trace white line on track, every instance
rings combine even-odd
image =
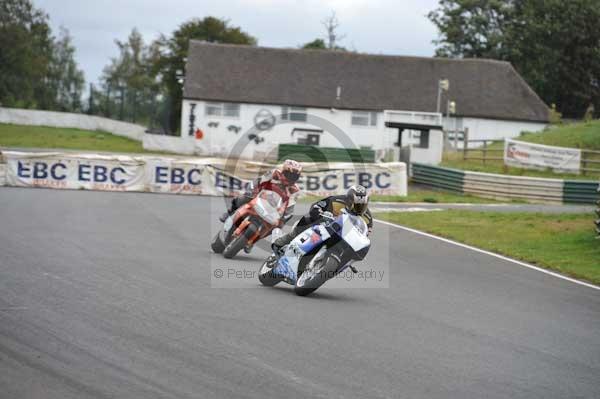
[[[600,290],[600,286],[598,286],[562,275],[536,266],[501,255],[448,239],[431,234],[418,230],[378,219],[373,219],[377,222],[417,234],[438,240],[464,248],[501,259],[518,265],[544,273],[570,282],[588,287],[593,289]]]

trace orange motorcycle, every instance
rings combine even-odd
[[[216,253],[222,253],[225,258],[233,258],[239,251],[243,249],[248,253],[254,244],[259,240],[273,233],[276,228],[279,232],[278,226],[284,217],[290,199],[284,200],[280,194],[275,191],[264,189],[259,192],[257,196],[247,203],[239,208],[224,221],[223,227],[212,240],[211,245],[212,250]]]

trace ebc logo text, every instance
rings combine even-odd
[[[157,166],[155,170],[155,183],[170,184],[188,184],[194,186],[202,184],[201,180],[202,170],[198,168],[193,168],[186,171],[185,169],[176,167],[172,168],[164,166]]]
[[[17,174],[19,178],[41,180],[47,179],[59,181],[66,179],[68,175],[68,168],[66,164],[61,161],[53,163],[49,163],[41,161],[36,161],[31,164],[18,161],[17,166]],[[80,164],[77,167],[77,180],[81,182],[111,183],[116,185],[120,185],[126,183],[126,171],[122,166],[108,167],[102,165]]]
[[[377,173],[363,172],[358,173],[352,172],[340,174],[328,174],[324,176],[306,176],[297,181],[301,188],[307,191],[321,191],[319,190],[335,191],[341,188],[345,190],[356,184],[363,186],[367,189],[388,189],[391,185],[390,179],[391,175],[387,172],[381,172]]]

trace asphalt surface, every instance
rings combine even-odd
[[[266,254],[260,249],[227,262],[209,251],[208,241],[218,227],[217,216],[223,209],[223,200],[186,196],[4,188],[0,190],[0,398],[383,398],[600,398],[600,292],[480,253],[378,223],[373,234],[373,249],[359,270],[373,270],[386,276],[370,288],[358,288],[373,283],[365,281],[332,281],[308,298],[296,297],[288,286],[261,288],[255,278],[215,279],[215,271],[255,271]]]

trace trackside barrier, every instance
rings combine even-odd
[[[510,199],[523,199],[535,202],[593,204],[598,198],[598,183],[591,181],[575,181],[556,179],[503,175],[466,171],[422,164],[412,163],[412,182],[461,193],[467,193],[476,196],[505,200]]]
[[[592,204],[599,199],[599,195],[597,191],[599,184],[593,181],[579,181],[565,180],[564,183],[563,192],[564,202],[571,203],[577,203]]]
[[[55,127],[74,128],[86,130],[93,130],[104,131],[112,134],[129,138],[134,140],[141,141],[146,128],[140,125],[111,119],[103,117],[83,114],[37,110],[10,108],[0,107],[0,123],[14,124],[30,126],[46,126]]]
[[[595,211],[597,218],[594,223],[595,223],[595,227],[597,234],[598,232],[598,237],[596,238],[600,239],[600,183],[597,192],[598,190],[598,198],[599,198],[596,202],[597,207]]]
[[[273,168],[270,164],[242,160],[234,161],[216,158],[190,158],[178,157],[107,155],[76,153],[3,151],[6,185],[20,187],[38,187],[62,189],[79,189],[109,191],[124,191],[208,195],[231,195],[244,191],[252,180]],[[376,164],[335,163],[304,163],[304,172],[299,184],[304,193],[322,196],[345,193],[348,187],[355,184],[362,184],[375,194],[386,195],[407,195],[406,164],[399,162]]]

